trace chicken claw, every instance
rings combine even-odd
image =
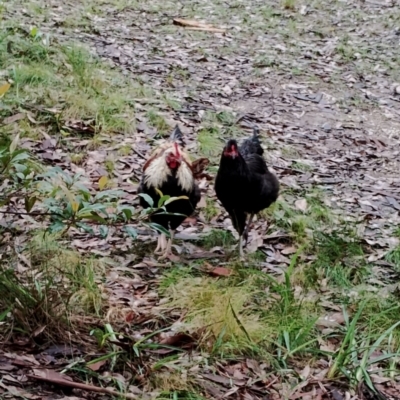
[[[168,258],[169,259],[172,255],[173,257],[172,250],[172,243],[174,235],[174,233],[171,229],[170,232],[170,237],[167,242],[166,244],[164,253],[159,258],[159,260],[163,260]],[[164,237],[165,239],[165,234]]]
[[[167,258],[172,254],[171,249],[171,242],[168,238],[167,245],[164,252],[163,253],[159,258],[159,260],[163,260]]]
[[[165,234],[160,234],[158,237],[157,247],[156,248],[153,254],[160,255],[164,253],[167,246],[166,238]]]

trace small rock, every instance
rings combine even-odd
[[[308,13],[307,6],[305,5],[303,5],[300,10],[300,14],[302,15],[306,15]]]
[[[397,85],[394,89],[394,94],[396,95],[400,95],[400,85]]]
[[[224,86],[222,90],[223,90],[226,95],[230,96],[232,93],[232,89],[227,85],[225,86]]]
[[[326,132],[331,132],[332,128],[330,124],[327,122],[322,125],[322,129]]]

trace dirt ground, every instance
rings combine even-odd
[[[152,147],[146,142],[162,130],[151,118],[151,110],[156,109],[169,129],[179,123],[188,141],[188,149],[196,156],[208,156],[211,161],[210,174],[215,173],[224,140],[230,137],[245,137],[256,124],[262,133],[267,163],[279,178],[285,203],[297,213],[307,210],[307,203],[298,202],[311,193],[330,211],[334,223],[355,229],[363,249],[362,260],[370,265],[370,276],[360,283],[367,290],[381,296],[383,289],[396,292],[399,270],[385,256],[399,245],[400,177],[400,4],[396,1],[333,1],[315,0],[253,1],[249,0],[155,1],[115,0],[105,1],[13,0],[2,4],[3,29],[30,29],[35,25],[56,44],[77,42],[85,45],[109,67],[131,81],[146,85],[151,91],[131,100],[135,114],[123,116],[132,119],[132,132],[116,132],[102,143],[96,154],[89,152],[93,164],[87,163],[81,168],[91,176],[118,144],[136,145],[137,153],[115,158],[117,183],[126,188],[132,180],[137,182],[144,159]],[[275,375],[270,375],[271,368],[243,356],[221,365],[218,360],[200,353],[193,353],[203,361],[197,363],[189,357],[181,365],[207,398],[274,399],[357,399],[368,398],[366,392],[350,392],[344,383],[318,385],[318,372],[302,381],[298,376],[291,382],[283,382],[284,368]],[[119,238],[108,247],[100,240],[89,242],[82,236],[76,236],[71,243],[80,250],[111,257],[118,274],[134,264],[138,287],[143,293],[145,311],[161,305],[155,300],[155,282],[159,283],[159,265],[124,253],[132,244]],[[261,250],[263,270],[273,273],[281,264],[290,265],[289,255],[296,241],[279,240],[289,232],[276,223],[267,234],[262,219],[258,219],[250,238],[250,248],[253,253]],[[195,238],[213,228],[232,229],[227,216],[220,211],[199,228],[185,227],[177,234],[178,239]],[[61,393],[56,386],[40,387],[43,394],[17,393],[20,398],[66,399],[89,398],[80,388]],[[123,281],[108,272],[106,285],[111,303],[116,304],[129,293],[133,281]],[[203,21],[222,32],[194,30],[176,23],[176,19]],[[212,183],[203,181],[203,218],[207,213],[208,201],[213,198]],[[379,388],[388,398],[400,398],[397,383]],[[171,385],[172,389],[164,397],[154,388],[153,398],[178,398],[179,385]],[[148,321],[140,327],[126,328],[129,333],[163,327]],[[135,398],[147,398],[138,382],[127,391]],[[321,279],[319,287],[327,300],[337,289],[328,286],[324,292],[325,281]],[[147,231],[139,234],[139,240],[154,246],[154,239]],[[206,260],[222,251],[216,247],[202,254]],[[182,243],[181,252],[199,249]],[[320,232],[333,232],[332,227],[318,226]],[[295,359],[294,364],[304,372],[305,364]],[[119,307],[125,319],[131,308]],[[45,362],[39,364],[49,366],[58,349]],[[304,262],[313,263],[313,254],[308,254]],[[339,312],[334,301],[327,309]],[[62,162],[75,172],[80,168]],[[118,243],[118,252],[116,256],[111,248]],[[382,386],[386,381],[377,379],[373,382]],[[179,398],[202,398],[179,394]],[[325,368],[319,364],[316,372]]]

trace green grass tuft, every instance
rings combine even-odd
[[[231,232],[223,230],[218,230],[214,229],[206,236],[202,240],[202,246],[207,249],[210,249],[214,247],[219,246],[225,248],[227,248],[237,242]]]
[[[10,31],[5,31],[0,37],[0,69],[5,72],[5,78],[12,82],[12,87],[3,100],[4,106],[0,111],[2,118],[12,115],[18,107],[30,109],[32,104],[39,104],[45,108],[55,108],[61,121],[76,120],[93,120],[96,131],[101,131],[106,133],[121,132],[133,132],[135,125],[134,117],[135,113],[134,105],[136,97],[143,97],[146,91],[141,84],[129,80],[104,66],[84,48],[73,45],[67,46],[61,46],[49,41],[44,41],[40,34],[30,35],[14,34]],[[31,131],[35,130],[37,126],[31,125]]]
[[[163,136],[169,132],[171,128],[160,114],[153,110],[149,110],[146,115],[151,126],[152,126],[157,129],[157,134]]]
[[[207,156],[215,157],[215,156],[219,155],[222,149],[222,142],[220,139],[220,131],[216,128],[204,128],[199,131],[197,139],[199,143],[201,153]]]
[[[104,272],[104,267],[100,261],[89,258],[83,258],[79,253],[62,247],[55,237],[45,236],[41,233],[33,237],[29,245],[23,253],[24,259],[29,260],[30,266],[21,267],[18,273],[11,267],[17,259],[17,254],[0,263],[0,309],[9,311],[13,317],[13,323],[11,329],[29,335],[39,330],[43,336],[53,340],[64,340],[66,329],[81,316],[99,316],[103,314],[103,298],[101,277]]]
[[[371,274],[371,268],[365,263],[363,248],[358,238],[350,231],[346,230],[339,232],[332,232],[328,234],[320,232],[315,234],[314,252],[317,256],[316,260],[313,264],[313,273],[309,275],[315,283],[322,279],[326,278],[332,286],[348,288],[361,283]]]

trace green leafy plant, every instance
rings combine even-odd
[[[19,141],[19,135],[17,135],[8,147],[0,147],[0,177],[2,182],[8,182],[0,199],[0,206],[7,205],[12,197],[18,196],[24,200],[25,213],[47,217],[51,220],[47,229],[51,233],[65,233],[72,227],[80,228],[91,234],[96,234],[94,226],[98,227],[97,234],[104,238],[108,233],[109,226],[117,224],[123,224],[123,231],[129,236],[135,239],[138,233],[131,223],[142,223],[156,230],[169,236],[169,232],[158,224],[147,221],[151,214],[168,214],[166,206],[172,202],[187,197],[171,197],[160,192],[160,201],[155,205],[151,197],[145,194],[140,194],[150,206],[142,210],[138,209],[124,202],[125,191],[113,189],[105,189],[109,180],[105,175],[98,180],[98,191],[92,188],[81,174],[72,175],[57,166],[40,171],[32,167],[30,154],[25,150],[17,148]],[[14,211],[3,211],[8,213],[19,214]],[[32,210],[36,204],[36,210]]]
[[[0,207],[8,204],[11,198],[17,195],[24,197],[25,209],[28,213],[35,204],[36,200],[35,196],[30,195],[28,189],[31,187],[35,171],[30,162],[30,155],[25,149],[17,149],[19,141],[19,134],[13,140],[9,146],[0,147],[0,182],[3,182],[2,189],[2,193],[0,196]]]

